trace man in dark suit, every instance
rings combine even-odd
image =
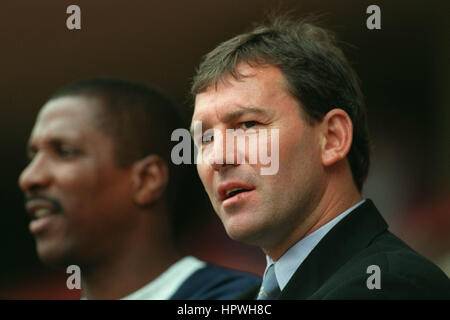
[[[205,56],[195,75],[191,91],[196,101],[191,128],[198,149],[197,170],[213,205],[229,236],[233,239],[260,246],[266,255],[267,263],[262,285],[252,289],[241,298],[274,299],[415,299],[450,298],[450,280],[439,268],[411,249],[388,231],[386,223],[370,200],[362,198],[361,191],[369,169],[369,142],[365,107],[357,76],[336,43],[333,34],[309,22],[278,18],[247,33],[237,36],[221,44]],[[258,150],[259,161],[251,160]]]
[[[113,79],[91,79],[70,84],[53,95],[40,111],[28,144],[29,164],[20,175],[19,184],[26,197],[25,205],[31,219],[29,228],[36,241],[37,253],[45,264],[66,268],[70,265],[77,265],[81,271],[81,288],[84,299],[225,299],[234,297],[248,287],[259,282],[257,276],[226,269],[203,262],[191,256],[184,257],[178,252],[172,234],[172,216],[176,203],[186,214],[186,197],[182,198],[181,187],[186,188],[184,171],[170,162],[172,131],[185,127],[181,114],[175,105],[160,92],[145,85]]]

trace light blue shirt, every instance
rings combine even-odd
[[[315,231],[299,241],[286,252],[279,260],[275,262],[268,256],[266,256],[267,264],[264,274],[264,276],[270,265],[275,263],[275,273],[280,289],[282,291],[290,279],[298,268],[324,236],[341,220],[356,208],[366,201],[364,199],[359,202],[336,217]]]

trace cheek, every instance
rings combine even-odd
[[[305,139],[296,139],[295,135],[280,137],[279,152],[279,160],[280,166],[278,174],[279,183],[285,186],[288,185],[294,186],[300,183],[298,180],[303,180],[305,176],[311,174],[311,162],[314,161],[313,156],[313,150],[309,142]]]
[[[206,164],[197,164],[197,171],[201,181],[205,188],[209,195],[212,185],[212,170],[210,170],[210,166]]]
[[[317,146],[311,136],[304,136],[300,141],[292,142],[292,146],[286,145],[280,157],[280,167],[285,169],[284,173],[285,177],[285,181],[287,185],[292,185],[292,189],[298,191],[298,195],[307,196],[317,188],[320,183],[320,179],[322,171],[320,159],[320,153]]]
[[[67,210],[92,206],[95,202],[95,200],[101,198],[110,183],[108,175],[102,176],[100,170],[91,165],[78,163],[77,165],[68,166],[59,171],[56,183],[57,192],[63,205],[71,206]]]
[[[89,186],[94,184],[92,180],[95,180],[95,175],[92,174],[91,170],[87,170],[87,169],[78,165],[72,165],[74,166],[69,166],[60,169],[57,173],[56,185],[59,190],[67,195],[72,195],[74,196],[78,193],[80,193],[89,188]]]

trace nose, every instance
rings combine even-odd
[[[38,189],[42,189],[46,187],[50,184],[51,179],[46,162],[44,155],[38,153],[28,165],[22,172],[19,178],[19,187],[25,192],[29,192],[34,191]]]
[[[238,166],[243,161],[239,161],[242,159],[242,151],[237,148],[235,137],[231,134],[227,134],[221,131],[217,130],[214,134],[214,141],[211,146],[207,152],[207,162],[213,169],[217,171],[226,169],[226,168]]]

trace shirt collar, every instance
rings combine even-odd
[[[275,273],[277,281],[282,291],[290,279],[298,268],[314,248],[327,233],[342,219],[367,200],[364,199],[353,206],[346,210],[330,221],[315,231],[299,241],[288,250],[279,260],[275,262],[268,256],[266,256],[267,265],[265,270],[264,275],[271,264],[275,264]]]

